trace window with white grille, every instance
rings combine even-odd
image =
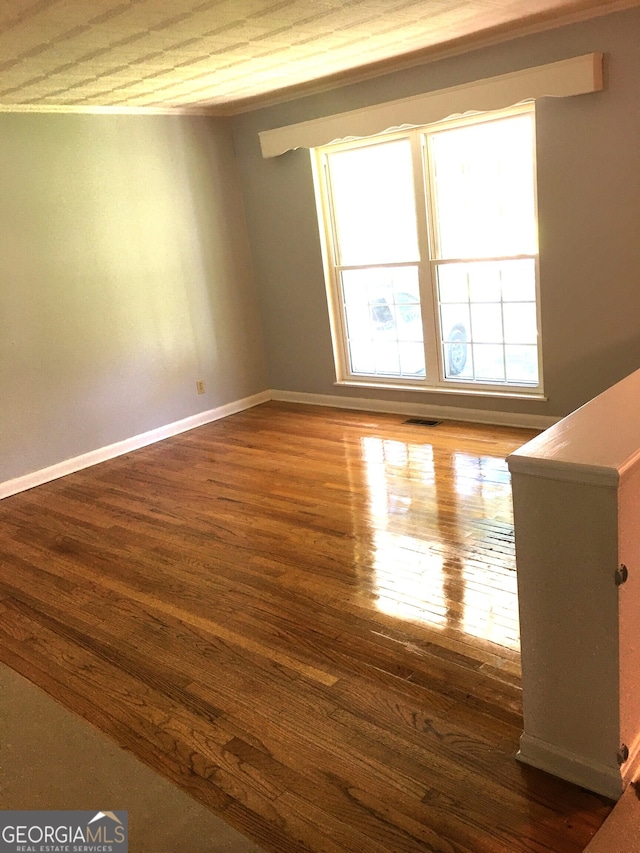
[[[535,184],[535,133],[533,104],[494,114],[476,115],[416,129],[315,149],[315,168],[320,218],[324,236],[327,283],[338,381],[357,384],[538,394],[542,391]]]

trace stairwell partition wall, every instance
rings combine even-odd
[[[264,158],[298,147],[311,149],[337,384],[384,389],[407,389],[544,400],[538,271],[535,158],[535,100],[544,96],[563,97],[602,89],[602,54],[590,54],[413,97],[259,133]]]

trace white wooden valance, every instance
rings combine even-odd
[[[456,116],[505,108],[544,97],[563,97],[599,91],[603,88],[602,53],[593,53],[489,78],[424,94],[265,131],[259,133],[263,157],[272,158],[296,148],[313,148],[344,139],[363,138],[406,127],[418,127]]]

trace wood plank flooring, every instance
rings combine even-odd
[[[522,726],[516,586],[509,478],[504,458],[534,433],[446,422],[436,427],[406,425],[401,417],[269,403],[0,502],[0,658],[273,853],[566,853],[583,850],[612,807],[610,802],[514,761]]]

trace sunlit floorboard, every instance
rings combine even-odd
[[[400,417],[269,403],[0,502],[0,659],[272,853],[581,853],[612,807],[607,801],[514,761],[522,726],[517,600],[509,478],[504,457],[532,435],[527,431],[450,423],[434,427],[408,426]]]

